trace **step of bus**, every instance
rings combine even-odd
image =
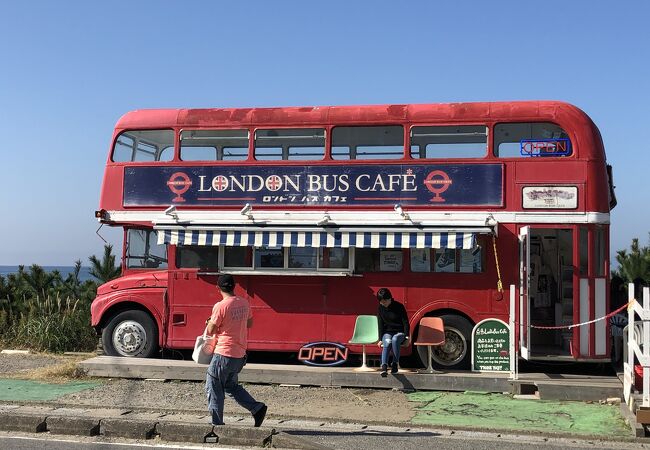
[[[419,390],[504,392],[516,394],[538,390],[541,399],[595,401],[622,396],[622,384],[617,377],[531,373],[520,374],[518,380],[509,380],[508,374],[480,373],[461,371],[427,374],[408,369],[401,369],[399,373],[385,378],[380,377],[377,370],[366,372],[356,371],[354,367],[317,367],[309,366],[248,363],[238,378],[241,382],[263,384],[286,384],[308,386],[402,389],[406,391]],[[84,361],[78,364],[89,376],[115,378],[204,381],[207,366],[181,360],[128,358],[98,356]]]

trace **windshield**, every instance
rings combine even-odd
[[[157,242],[157,234],[154,230],[129,229],[127,232],[127,242],[125,262],[127,268],[167,268],[167,248],[166,244],[159,245]]]

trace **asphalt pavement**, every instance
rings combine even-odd
[[[525,449],[529,450],[598,449],[650,449],[650,442],[618,442],[574,439],[570,438],[551,438],[516,435],[505,435],[498,433],[481,433],[465,431],[410,429],[391,427],[370,427],[364,430],[354,431],[329,426],[326,429],[302,430],[292,430],[292,434],[322,445],[324,450],[328,448],[345,450],[372,449],[385,449],[418,450],[433,448],[437,450],[474,450],[481,449],[512,450]],[[8,450],[68,450],[90,449],[99,450],[129,450],[140,448],[190,449],[225,448],[216,444],[195,444],[165,443],[158,441],[144,441],[120,439],[110,439],[103,437],[54,436],[47,433],[36,435],[32,434],[0,432],[0,448]],[[244,449],[257,447],[235,446],[227,446],[231,449],[239,448]]]

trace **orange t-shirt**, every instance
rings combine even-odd
[[[252,312],[247,300],[237,296],[233,296],[216,303],[212,311],[211,320],[216,326],[217,345],[215,346],[214,353],[233,358],[241,358],[245,356],[247,345],[247,333],[248,329],[247,324],[248,320],[252,318]]]

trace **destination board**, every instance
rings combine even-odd
[[[125,167],[124,172],[123,206],[163,206],[173,204],[181,206],[230,206],[248,203],[252,206],[265,205],[285,206],[298,205],[358,206],[375,205],[418,205],[439,208],[450,206],[503,206],[503,164],[430,164],[365,165],[296,165],[198,166],[176,167],[163,166]]]

